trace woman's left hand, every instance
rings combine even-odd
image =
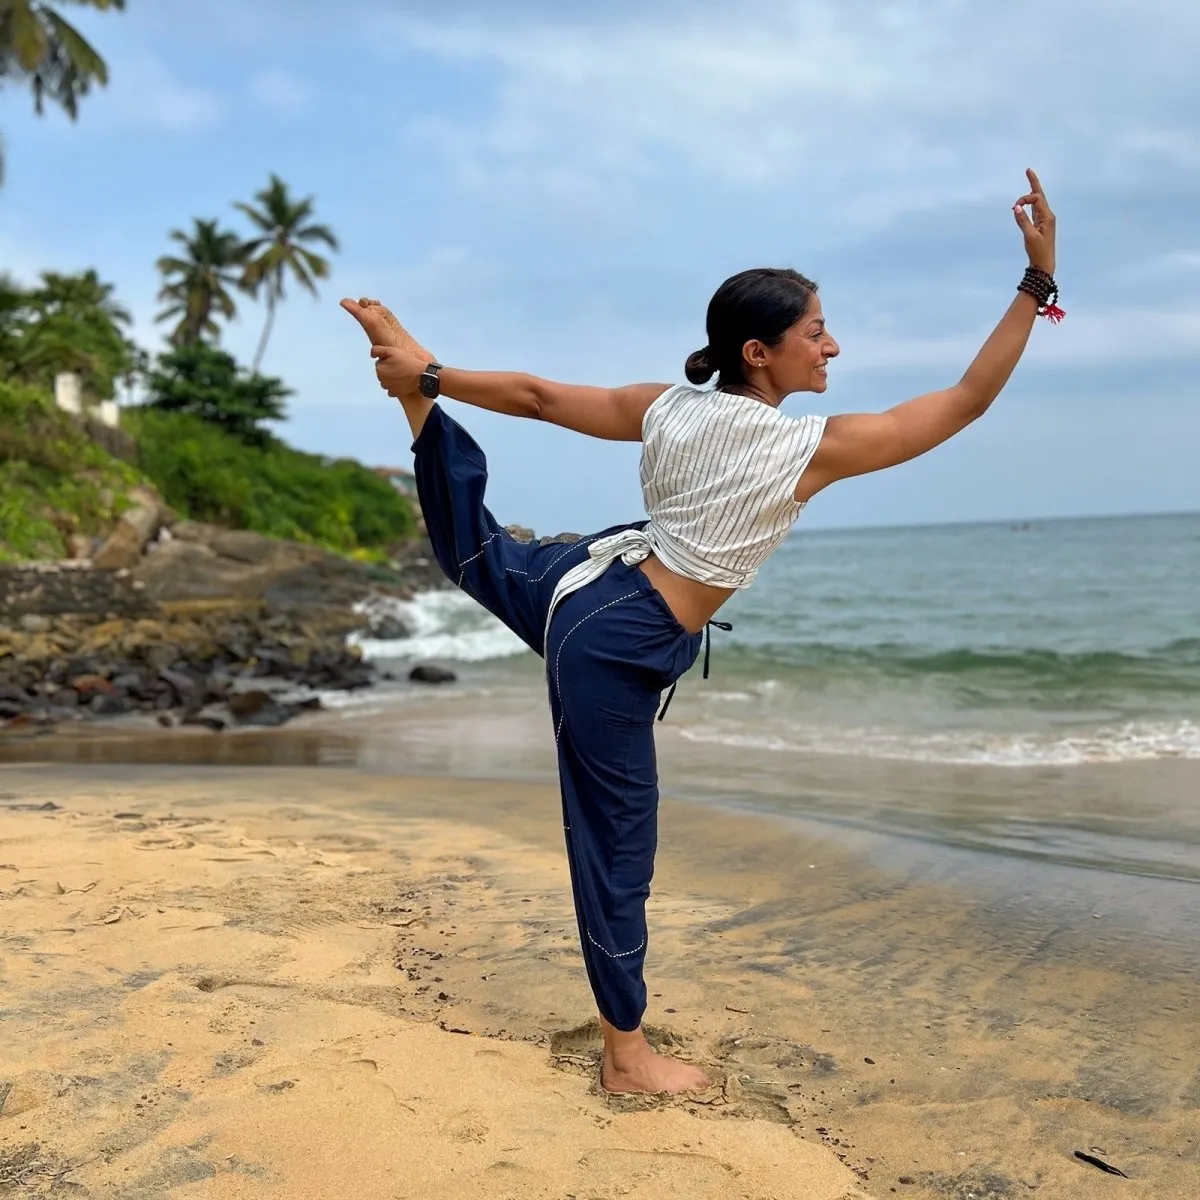
[[[381,385],[389,396],[396,398],[409,397],[419,392],[419,380],[430,361],[426,355],[394,346],[376,345],[371,348],[371,355],[376,360],[376,375]]]

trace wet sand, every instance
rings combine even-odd
[[[1103,913],[1082,923],[1035,894],[1020,904],[874,861],[860,849],[777,819],[664,800],[647,972],[655,1037],[709,1069],[717,1084],[708,1094],[668,1101],[608,1098],[596,1090],[596,1034],[575,938],[555,790],[535,783],[400,778],[335,768],[0,766],[0,1019],[0,1187],[35,1196],[74,1183],[93,1196],[634,1197],[884,1197],[1002,1200],[1017,1196],[1189,1198],[1200,1195],[1200,979],[1187,944],[1109,934]],[[1077,1150],[1107,1160],[1131,1178],[1108,1175],[1074,1157]]]

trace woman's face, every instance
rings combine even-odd
[[[746,350],[752,366],[765,372],[773,388],[781,395],[804,391],[823,392],[827,389],[826,363],[841,352],[838,344],[827,331],[819,297],[815,295],[811,299],[808,313],[788,329],[776,347],[769,347],[759,342],[748,343]]]

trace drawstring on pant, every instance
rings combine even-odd
[[[726,632],[732,631],[732,624],[724,621],[711,620],[706,623],[704,634],[704,648],[703,679],[708,680],[710,672],[711,638],[711,627],[716,627]],[[665,716],[678,685],[678,681],[672,684],[656,720],[662,721]]]

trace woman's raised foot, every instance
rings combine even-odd
[[[391,311],[378,300],[364,297],[358,300],[344,299],[340,305],[353,316],[364,330],[373,345],[393,346],[400,349],[416,351],[432,361],[433,356],[413,338]]]

